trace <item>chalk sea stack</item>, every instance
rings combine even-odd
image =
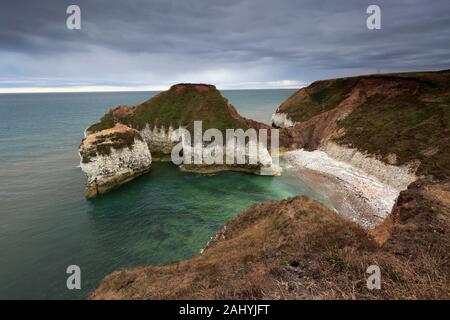
[[[185,128],[193,133],[194,121],[202,121],[203,130],[215,128],[223,131],[227,129],[238,128],[246,129],[251,128],[271,128],[268,126],[242,117],[214,85],[203,84],[177,84],[137,106],[119,106],[112,109],[102,117],[100,121],[87,128],[87,134],[112,127],[118,123],[126,125],[139,131],[147,143],[154,159],[169,160],[172,148],[175,144],[169,137],[175,128]]]
[[[80,158],[80,166],[87,176],[85,195],[88,199],[103,193],[105,193],[149,171],[151,163],[151,155],[147,146],[139,132],[124,125],[118,124],[111,128],[102,130],[86,136],[82,141],[79,150]]]
[[[137,157],[142,158],[147,152],[142,146],[142,141],[148,146],[148,158],[154,161],[170,161],[173,147],[179,142],[172,139],[172,133],[179,128],[184,128],[190,132],[194,131],[194,121],[202,121],[202,131],[212,128],[217,129],[225,134],[226,129],[270,129],[270,126],[242,117],[214,85],[203,84],[177,84],[137,106],[118,106],[113,108],[102,117],[100,121],[88,127],[85,131],[85,138],[80,150],[82,159],[87,159],[88,152],[94,152],[95,147],[103,148],[103,143],[83,145],[97,139],[115,128],[131,133],[135,136],[138,147],[130,146],[129,152],[138,152]],[[257,174],[274,175],[280,174],[280,168],[272,164],[272,159],[267,149],[264,149],[265,162],[260,161],[255,164],[205,164],[184,164],[180,167],[186,171],[206,173],[231,170]],[[97,161],[100,170],[103,162],[108,164],[103,170],[109,173],[121,171],[119,167],[113,168],[117,161],[107,161],[108,154],[102,154],[102,161]],[[81,169],[88,175],[88,189],[91,190],[91,185],[94,180],[91,167],[82,161]],[[99,192],[87,191],[87,195],[106,192],[109,188],[100,188]],[[121,158],[124,166],[127,159],[134,161],[133,157]],[[147,165],[143,161],[141,170]],[[130,163],[134,171],[135,165]],[[122,178],[118,180],[122,185]],[[129,176],[127,181],[133,177]]]

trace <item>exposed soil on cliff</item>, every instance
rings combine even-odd
[[[413,164],[417,166],[419,175],[432,175],[438,179],[444,180],[450,178],[450,97],[450,70],[438,72],[409,73],[377,75],[320,81],[300,90],[277,109],[299,123],[292,127],[280,129],[280,145],[287,149],[305,148],[307,150],[314,150],[329,139],[340,144],[360,150],[389,163],[398,165]]]
[[[90,299],[425,299],[450,298],[449,260],[450,246],[450,213],[449,208],[434,200],[427,191],[434,187],[430,182],[419,181],[401,194],[392,216],[392,223],[382,244],[377,243],[381,238],[376,239],[354,224],[341,219],[324,206],[314,201],[301,197],[255,205],[235,218],[222,228],[202,253],[191,259],[164,266],[154,266],[118,271],[108,275],[92,295]],[[368,290],[366,286],[366,267],[376,264],[381,268],[381,290]],[[378,234],[382,234],[384,230],[378,230]]]
[[[144,141],[138,131],[121,124],[116,124],[114,127],[102,130],[87,136],[81,142],[79,151],[82,158],[82,162],[86,163],[90,162],[91,158],[101,155],[109,155],[111,151],[111,148],[118,149],[127,148],[132,149],[135,141],[136,140]]]

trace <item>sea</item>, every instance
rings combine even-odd
[[[327,204],[327,199],[313,190],[301,178],[285,175],[278,177],[256,176],[244,173],[228,172],[213,174],[198,174],[181,172],[173,163],[153,163],[149,173],[109,193],[91,200],[85,199],[83,195],[85,177],[79,166],[78,148],[85,129],[115,105],[135,105],[148,99],[158,92],[109,92],[105,93],[60,93],[0,94],[0,299],[85,299],[106,275],[112,271],[139,266],[165,264],[189,258],[199,253],[217,230],[240,212],[254,204],[270,200],[283,199],[297,195],[305,195]],[[222,92],[243,116],[268,123],[273,112],[294,90],[226,90]],[[81,288],[69,290],[67,286],[68,267],[73,265],[80,267]]]

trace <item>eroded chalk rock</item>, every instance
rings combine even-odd
[[[152,160],[148,146],[138,131],[121,124],[118,124],[113,127],[88,135],[83,139],[79,149],[80,158],[80,166],[87,177],[85,192],[86,198],[91,198],[116,188],[140,175],[149,171]]]

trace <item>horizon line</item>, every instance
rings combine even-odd
[[[138,92],[159,92],[168,90],[171,87],[169,86],[165,88],[152,88],[144,89],[146,88],[134,89],[131,88],[127,89],[94,89],[94,88],[86,90],[81,89],[67,90],[67,88],[63,88],[59,89],[55,88],[45,88],[42,90],[37,90],[34,88],[24,88],[25,90],[20,89],[22,88],[13,88],[13,90],[4,90],[8,88],[0,88],[0,95],[13,94],[29,94],[52,93],[115,93]],[[222,88],[218,87],[217,89],[221,91],[232,91],[257,90],[294,90],[299,89],[305,85],[295,87],[259,87],[237,88]]]
[[[162,85],[160,86],[132,86],[134,87],[126,86],[84,86],[62,87],[0,87],[0,94],[22,94],[45,93],[91,93],[114,92],[156,92],[168,90],[173,85]],[[242,87],[237,84],[237,87],[216,85],[218,90],[258,90],[299,89],[307,84],[296,80],[295,83],[270,83],[270,82],[265,85],[261,83],[246,83],[247,87],[243,82]]]

